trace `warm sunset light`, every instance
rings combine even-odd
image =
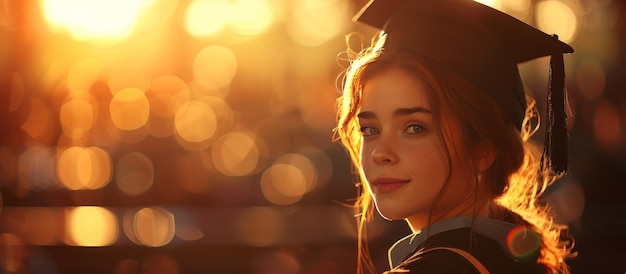
[[[174,121],[177,134],[183,139],[188,142],[201,142],[209,139],[213,137],[216,131],[217,125],[217,118],[214,111],[209,106],[202,102],[196,101],[192,101],[181,106],[177,113]]]
[[[84,99],[72,99],[63,104],[60,110],[60,121],[63,129],[64,135],[71,139],[78,139],[83,138],[90,129],[94,126],[96,118],[94,114],[93,103]]]
[[[112,171],[110,158],[107,152],[97,147],[72,147],[59,152],[57,168],[57,173],[62,184],[66,187],[73,190],[84,189],[97,189],[102,187],[109,183]]]
[[[226,0],[191,0],[186,10],[185,25],[188,32],[193,36],[198,37],[202,37],[214,35],[223,30],[230,21],[233,13],[230,1]]]
[[[0,273],[106,273],[117,274],[252,273],[318,273],[331,274],[356,273],[359,212],[352,207],[363,187],[355,165],[338,139],[337,109],[350,61],[374,39],[378,29],[352,19],[366,0],[0,0]],[[573,46],[574,54],[563,54],[568,115],[567,121],[570,173],[544,189],[539,199],[556,215],[552,221],[569,225],[576,241],[573,250],[581,255],[571,263],[572,273],[624,273],[624,269],[611,260],[624,244],[616,242],[624,229],[625,198],[626,142],[626,38],[626,6],[620,0],[458,0],[502,11]],[[531,140],[541,146],[545,137],[550,56],[518,64],[526,93],[535,99],[541,126]],[[409,232],[403,221],[386,221],[373,206],[373,221],[365,225],[377,274],[389,270],[386,261],[388,244]],[[525,229],[509,235],[507,249],[521,259],[536,246],[536,238],[525,239]],[[509,42],[524,44],[530,53],[537,45],[513,35],[503,51],[514,51]],[[499,201],[506,206],[518,202],[512,199]],[[384,174],[395,178],[408,174]],[[514,185],[521,177],[512,175]],[[431,30],[441,33],[435,23]]]
[[[248,133],[238,132],[234,132],[223,135],[212,148],[212,157],[216,168],[223,174],[231,176],[243,176],[252,172],[256,167],[259,160],[260,153],[256,143],[255,136]]]
[[[273,23],[274,15],[268,0],[240,0],[235,2],[233,9],[233,14],[232,27],[233,31],[240,35],[247,36],[255,36],[260,34],[268,28]]]
[[[68,244],[83,246],[105,246],[110,245],[116,241],[118,236],[118,222],[115,215],[105,208],[93,206],[84,206],[72,209],[68,209],[66,217]]]
[[[114,62],[108,72],[108,84],[110,92],[114,95],[125,89],[135,89],[145,93],[149,85],[149,80],[146,78],[145,73],[141,65],[138,62],[128,61],[126,62]]]
[[[168,244],[172,239],[175,234],[175,222],[174,215],[162,208],[144,208],[134,213],[134,219],[132,224],[134,235],[138,241],[144,245],[152,247],[159,247]]]
[[[486,5],[493,7],[495,7],[498,2],[498,0],[473,0],[475,1],[483,4]]]
[[[190,97],[190,92],[186,83],[181,79],[172,75],[164,75],[154,80],[151,85],[146,94],[150,104],[150,121],[149,134],[155,137],[162,138],[172,136],[175,130],[174,124],[174,117],[180,108],[184,104],[188,102]]]
[[[71,95],[78,96],[82,96],[89,91],[92,85],[103,76],[105,70],[104,66],[106,65],[102,61],[94,58],[89,58],[77,62],[72,65],[67,74],[67,85]]]
[[[562,41],[569,42],[573,39],[576,34],[578,24],[576,15],[570,6],[569,6],[560,0],[551,0],[538,3],[536,10],[537,12],[537,22],[538,28],[550,34],[557,34]]]
[[[293,153],[283,155],[274,161],[272,166],[266,169],[263,174],[260,182],[262,191],[265,198],[270,202],[277,205],[287,205],[296,203],[307,193],[315,189],[318,182],[318,173],[315,165],[306,157],[300,154]]]
[[[196,56],[193,63],[193,67],[194,79],[200,84],[204,86],[216,86],[219,88],[223,88],[230,84],[237,70],[237,59],[234,53],[228,48],[220,46],[208,46],[200,51]]]
[[[303,176],[306,193],[312,190],[317,186],[318,180],[318,172],[316,167],[310,159],[303,155],[298,153],[289,153],[281,156],[275,160],[275,164],[278,165],[282,164],[290,166],[297,168]]]
[[[306,180],[302,172],[298,168],[291,165],[281,164],[276,164],[266,170],[261,179],[261,188],[266,199],[274,204],[281,205],[289,205],[298,202],[306,192]]]
[[[330,0],[309,1],[307,0],[296,0],[291,2],[295,10],[290,15],[291,23],[287,25],[289,36],[297,43],[304,46],[318,46],[332,38],[338,35],[343,34],[348,27],[350,22],[346,19],[350,17],[351,10],[348,1]]]
[[[152,83],[147,93],[147,97],[150,99],[151,113],[155,116],[166,118],[174,117],[179,108],[185,103],[189,102],[190,92],[188,86],[183,80],[176,76],[172,75],[165,75],[155,79]]]
[[[531,4],[531,0],[505,0],[507,1],[502,1],[502,5],[507,8],[512,10],[513,11],[525,11],[529,9]]]
[[[37,137],[45,133],[50,128],[48,128],[53,117],[51,111],[48,107],[43,101],[36,99],[31,99],[30,102],[31,109],[29,114],[25,122],[23,123],[21,128],[32,137]]]
[[[110,111],[111,119],[117,128],[124,130],[133,130],[142,127],[147,123],[149,115],[149,102],[144,94],[141,90],[134,88],[125,88],[116,93],[110,103]]]
[[[234,35],[233,38],[238,38],[253,37],[261,34],[271,26],[276,18],[276,9],[281,5],[270,5],[271,1],[263,0],[240,0],[236,1],[222,0],[191,0],[186,9],[184,20],[184,25],[188,33],[192,36],[201,39],[213,38],[227,31],[232,31]]]
[[[133,31],[141,9],[143,0],[94,0],[90,1],[70,0],[40,0],[43,8],[45,17],[54,29],[63,29],[68,31],[74,39],[79,40],[102,39],[119,39],[129,35]]]

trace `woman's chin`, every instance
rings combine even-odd
[[[402,220],[406,217],[398,216],[398,214],[394,214],[390,212],[382,211],[379,208],[378,212],[381,217],[386,220],[391,221],[400,220]]]

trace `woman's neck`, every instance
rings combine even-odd
[[[462,204],[450,210],[444,211],[438,211],[439,214],[435,214],[429,219],[429,213],[415,215],[408,218],[406,220],[411,229],[413,233],[415,233],[428,226],[439,221],[455,217],[464,216],[487,217],[489,216],[489,201],[485,201],[477,203],[472,203],[468,205],[464,205]]]

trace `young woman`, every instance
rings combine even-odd
[[[571,256],[571,245],[563,241],[564,226],[553,223],[548,208],[541,203],[540,194],[555,177],[567,170],[567,162],[563,163],[563,152],[552,143],[562,143],[565,133],[563,98],[562,54],[573,51],[568,45],[503,13],[470,0],[379,0],[370,2],[357,16],[357,20],[383,29],[369,48],[351,54],[351,64],[346,72],[342,95],[338,100],[338,137],[347,149],[362,181],[362,192],[355,206],[359,211],[359,272],[376,272],[367,252],[364,236],[365,223],[376,208],[380,215],[389,220],[405,220],[414,233],[398,241],[389,251],[390,273],[568,273],[564,259]],[[529,138],[538,128],[532,124],[538,120],[533,99],[526,99],[516,63],[546,55],[552,55],[551,92],[547,151],[545,160]],[[552,168],[552,172],[541,167],[543,163]]]

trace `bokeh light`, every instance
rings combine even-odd
[[[154,167],[151,160],[140,152],[132,152],[125,155],[117,161],[115,180],[119,188],[125,193],[132,196],[136,196],[142,194],[150,189],[154,181]]]
[[[306,179],[300,168],[287,164],[274,164],[264,172],[261,178],[261,189],[265,198],[270,202],[277,205],[289,205],[298,202],[306,192]]]
[[[301,154],[295,153],[289,153],[282,156],[275,160],[274,164],[285,164],[297,168],[302,174],[304,179],[305,191],[308,192],[314,190],[317,185],[318,181],[318,172],[316,166],[310,159],[305,156]]]
[[[272,7],[269,5],[268,0],[239,0],[233,3],[233,16],[231,24],[234,32],[242,36],[256,36],[261,34],[270,27],[274,18]]]
[[[93,108],[94,104],[88,100],[82,99],[72,99],[62,104],[59,114],[60,123],[64,134],[71,139],[77,139],[84,138],[87,133],[95,124],[96,117],[95,116],[95,112]]]
[[[231,1],[225,0],[191,0],[186,9],[185,22],[185,28],[190,35],[200,38],[215,35],[222,31],[231,20],[233,12]]]
[[[24,188],[31,190],[38,190],[45,189],[54,185],[55,180],[54,159],[54,154],[51,148],[38,146],[34,146],[29,148],[20,155],[18,162],[18,177],[19,181]]]
[[[204,237],[206,235],[197,226],[191,223],[182,223],[179,221],[177,221],[175,230],[175,234],[179,239],[187,241],[195,241],[200,239]]]
[[[237,123],[235,120],[236,119],[234,111],[226,100],[218,96],[210,95],[208,96],[202,96],[196,99],[196,101],[201,102],[205,104],[211,108],[215,114],[217,119],[217,133],[225,133],[231,130]]]
[[[117,128],[124,130],[134,130],[144,126],[148,120],[150,111],[149,102],[144,93],[140,90],[136,88],[125,88],[116,93],[110,103],[110,115],[113,122]]]
[[[175,222],[174,215],[165,209],[158,207],[152,207],[148,208],[143,208],[135,213],[132,223],[132,230],[134,237],[143,245],[151,247],[159,247],[168,244],[172,239],[175,234]]]
[[[60,151],[57,161],[57,171],[61,184],[67,188],[72,190],[87,189],[98,189],[103,187],[110,182],[112,175],[111,159],[107,152],[98,147],[71,147]]]
[[[242,176],[247,175],[255,170],[259,161],[260,153],[256,142],[258,139],[254,134],[245,132],[233,132],[224,135],[219,138],[212,148],[212,158],[216,168],[218,170],[223,174],[230,176]]]
[[[0,0],[0,75],[0,173],[0,269],[9,273],[50,272],[138,274],[151,273],[354,273],[356,229],[353,208],[355,178],[345,151],[332,140],[336,123],[336,82],[345,66],[337,64],[337,54],[345,49],[345,34],[354,31],[362,33],[366,44],[376,30],[350,19],[366,1],[328,0],[48,0],[26,1]],[[604,246],[619,241],[597,238],[606,235],[618,235],[623,228],[623,184],[626,120],[623,55],[626,6],[619,1],[543,0],[477,0],[571,43],[576,52],[565,56],[568,92],[572,114],[569,121],[571,174],[553,183],[542,196],[556,215],[553,221],[570,225],[581,258],[572,262],[572,272],[595,273],[603,269],[586,269],[580,265],[606,266],[620,249]],[[385,258],[387,245],[408,231],[402,222],[389,222],[377,216],[367,225],[373,253]],[[541,112],[548,73],[548,57],[521,66],[525,87],[537,100]],[[535,245],[532,235],[520,230],[509,238],[510,250],[521,258]],[[594,256],[603,260],[601,264],[590,261]]]
[[[277,205],[289,205],[298,202],[307,193],[312,191],[318,186],[319,180],[317,166],[308,158],[302,154],[294,153],[287,153],[276,159],[272,165],[263,172],[260,183],[262,192],[265,198],[270,202]],[[315,151],[309,150],[304,150],[310,153],[315,153]],[[324,164],[323,158],[319,157],[321,163]]]
[[[168,137],[174,134],[174,117],[182,105],[188,102],[190,97],[190,92],[186,83],[178,77],[173,75],[165,75],[157,78],[152,82],[149,89],[146,94],[150,104],[150,135],[161,138]]]
[[[299,0],[294,0],[292,3],[292,9],[287,27],[288,35],[297,43],[304,46],[318,46],[339,35],[344,35],[351,21],[346,19],[351,17],[351,7],[349,1],[333,0],[321,0],[317,1]]]
[[[502,0],[501,2],[504,7],[508,9],[510,9],[514,11],[528,11],[530,8],[531,4],[531,0]]]
[[[193,68],[194,80],[199,84],[205,87],[217,86],[219,88],[223,88],[230,84],[237,70],[237,58],[231,49],[222,46],[212,45],[201,50],[196,56],[193,62]]]
[[[546,0],[538,3],[536,8],[537,24],[538,28],[549,34],[557,34],[560,40],[566,42],[572,41],[576,35],[578,26],[578,18],[572,8],[560,0]]]
[[[118,239],[118,222],[116,216],[109,210],[101,207],[93,206],[82,206],[67,210],[66,217],[67,234],[66,243],[70,245],[87,246],[107,246],[112,244]]]
[[[215,112],[205,103],[198,101],[190,101],[180,107],[176,114],[174,123],[177,135],[181,137],[185,142],[197,143],[213,139],[217,129],[217,118]]]
[[[91,1],[69,0],[41,0],[41,2],[45,17],[54,29],[68,31],[74,39],[79,40],[102,39],[118,39],[126,37],[134,30],[139,15],[142,0],[95,0]]]
[[[135,215],[137,212],[137,210],[128,210],[123,213],[123,214],[121,222],[122,222],[122,229],[125,235],[129,240],[135,244],[139,245],[143,245],[143,243],[138,239],[137,234],[135,230]]]
[[[550,205],[551,210],[555,216],[555,222],[562,224],[573,224],[579,222],[585,207],[585,197],[584,190],[578,181],[574,176],[568,176],[559,180],[556,186],[551,188],[557,188],[546,194],[546,198]]]

